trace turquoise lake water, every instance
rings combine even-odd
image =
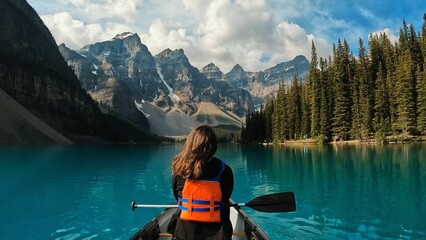
[[[217,155],[233,168],[235,179],[235,188],[232,198],[237,202],[246,202],[260,195],[285,191],[295,191],[298,211],[291,213],[263,213],[248,209],[246,211],[272,239],[426,239],[426,144],[402,144],[379,146],[318,146],[278,147],[220,145]],[[180,151],[181,144],[157,147],[0,147],[0,239],[87,239],[128,239],[141,227],[159,213],[161,209],[137,209],[134,213],[130,209],[131,200],[146,204],[170,204],[174,201],[170,188],[171,183],[170,168],[171,157]]]

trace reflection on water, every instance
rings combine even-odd
[[[241,148],[244,169],[256,182],[263,178],[256,186],[264,190],[263,194],[273,191],[295,191],[299,211],[292,214],[281,214],[288,221],[282,221],[277,225],[274,218],[262,213],[253,213],[270,219],[264,221],[267,228],[276,232],[279,225],[282,236],[322,238],[330,239],[332,237],[368,239],[391,238],[426,238],[426,228],[423,220],[426,215],[426,152],[423,144],[403,144],[399,145],[371,146],[301,146],[276,148],[264,147]],[[262,194],[261,190],[255,194]]]
[[[279,147],[220,145],[217,155],[233,168],[235,179],[235,186],[232,198],[238,202],[247,202],[260,195],[285,191],[295,191],[298,211],[291,213],[264,213],[245,208],[247,212],[272,239],[426,239],[426,226],[423,221],[426,214],[426,144],[402,144],[400,145],[368,146],[309,146]],[[161,147],[70,147],[0,148],[0,204],[3,208],[0,220],[0,239],[127,239],[162,210],[160,209],[140,209],[131,213],[129,205],[132,200],[147,204],[168,204],[173,202],[170,171],[171,158],[180,150],[181,144]]]
[[[18,239],[22,238],[41,239],[127,239],[140,227],[161,211],[161,209],[149,209],[145,211],[130,212],[130,201],[135,200],[150,203],[170,203],[172,196],[170,190],[170,158],[175,152],[174,146],[166,147],[74,147],[0,148],[0,206],[7,206],[2,212],[2,216],[9,216],[0,218],[0,239]]]

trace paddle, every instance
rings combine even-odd
[[[296,210],[296,206],[295,197],[293,192],[282,192],[280,193],[270,194],[257,197],[246,203],[241,203],[229,204],[229,206],[234,207],[238,206],[239,207],[246,206],[258,211],[265,212],[291,212]],[[178,207],[178,205],[149,205],[137,204],[133,201],[131,205],[132,212],[137,208],[163,208]]]

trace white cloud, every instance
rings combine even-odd
[[[108,19],[117,18],[125,20],[127,22],[134,22],[138,14],[139,7],[143,2],[143,0],[65,0],[65,3],[67,3],[71,6],[80,10],[84,12],[88,19],[95,20],[104,19]]]
[[[148,34],[141,34],[141,39],[144,44],[147,45],[151,53],[155,55],[156,54],[167,48],[173,49],[182,48],[185,50],[194,46],[189,36],[186,35],[186,30],[181,28],[179,29],[172,29],[167,26],[162,20],[158,19],[152,23],[149,29]]]
[[[183,0],[185,8],[190,12],[195,11],[203,17],[196,30],[191,36],[185,28],[177,28],[171,23],[157,19],[150,27],[148,34],[142,34],[141,39],[153,53],[157,53],[167,48],[183,48],[192,64],[200,68],[211,62],[219,66],[226,74],[236,64],[240,64],[246,71],[256,71],[263,70],[281,62],[290,60],[296,56],[302,54],[309,58],[311,46],[311,40],[315,40],[319,56],[328,56],[331,50],[331,46],[325,39],[319,39],[308,33],[299,25],[285,21],[276,23],[272,12],[263,0],[218,0],[209,2],[198,0]]]
[[[199,12],[203,10],[205,5],[208,4],[208,1],[202,0],[182,0],[185,7],[185,9],[194,11],[195,12]]]
[[[369,10],[362,7],[358,7],[359,11],[360,11],[361,15],[367,19],[372,20],[376,20],[377,18],[374,14],[373,12],[369,11]]]
[[[261,4],[262,0],[242,1],[238,1],[234,2],[229,0],[218,0],[212,3],[211,3],[205,14],[204,22],[200,24],[198,30],[201,36],[202,40],[207,46],[212,47],[220,46],[226,44],[234,44],[242,43],[254,39],[259,43],[267,42],[273,31],[274,24],[271,12],[266,8],[265,4]],[[255,4],[250,4],[254,2],[258,2]]]
[[[372,33],[372,34],[376,34],[385,33],[389,39],[392,44],[394,44],[394,43],[399,41],[398,35],[395,34],[394,31],[388,28],[384,28],[386,29],[379,30]]]
[[[308,0],[269,0],[268,2],[274,12],[276,16],[284,16],[288,21],[289,19],[302,18],[307,16],[310,18],[320,11],[326,11],[326,7],[321,7],[321,5],[324,1],[322,0],[314,0],[316,1]],[[330,4],[331,0],[324,0],[329,6]]]
[[[171,0],[167,3],[161,1],[155,2],[148,0],[128,0],[129,6],[122,6],[123,1],[103,0],[65,0],[66,5],[70,7],[68,12],[64,12],[47,15],[42,17],[59,44],[63,42],[73,49],[80,48],[86,44],[110,39],[118,33],[126,31],[135,32],[139,34],[143,42],[154,56],[166,48],[175,49],[183,48],[193,66],[201,68],[212,61],[226,73],[236,64],[240,64],[246,71],[260,71],[273,66],[281,62],[290,60],[299,55],[304,55],[309,59],[312,39],[315,42],[319,56],[327,57],[331,50],[331,45],[324,39],[319,38],[317,34],[309,32],[293,21],[282,19],[277,20],[276,11],[264,0]],[[291,7],[301,7],[295,3],[291,3]],[[161,12],[161,19],[157,18]]]
[[[106,24],[106,26],[99,24],[86,24],[82,21],[76,20],[67,12],[63,12],[52,15],[41,16],[41,18],[52,33],[57,43],[57,44],[64,43],[72,49],[78,49],[87,44],[106,40],[111,38],[117,34],[128,30],[126,26],[118,24]]]
[[[393,27],[401,22],[399,11],[392,15],[391,7],[380,9],[381,4],[376,2],[325,0],[172,0],[165,1],[149,0],[56,0],[48,1],[28,0],[42,16],[58,43],[64,42],[72,48],[79,48],[86,44],[110,39],[118,33],[126,31],[135,32],[140,35],[143,43],[148,46],[151,53],[156,54],[167,48],[174,49],[182,48],[193,65],[200,68],[212,61],[225,72],[229,71],[235,64],[239,64],[248,71],[256,71],[263,70],[283,61],[290,60],[301,53],[310,59],[311,41],[314,40],[319,57],[327,57],[331,52],[331,43],[346,39],[352,49],[356,52],[359,38],[367,39],[370,32],[385,32],[393,43],[398,38]]]

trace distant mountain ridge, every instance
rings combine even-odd
[[[288,85],[291,81],[292,77],[295,76],[301,81],[305,79],[309,71],[309,62],[305,56],[299,55],[292,60],[280,63],[275,66],[259,72],[247,72],[237,63],[229,72],[225,74],[213,63],[211,63],[202,68],[201,72],[206,78],[211,79],[225,81],[231,85],[249,91],[253,98],[256,105],[260,104],[266,100],[266,97],[270,96],[276,93],[280,82],[283,81]]]
[[[63,44],[59,45],[59,49],[67,63],[74,71],[84,88],[98,103],[105,112],[113,112],[123,116],[135,123],[142,124],[147,117],[151,129],[159,129],[159,122],[149,118],[156,111],[152,108],[154,106],[162,110],[166,114],[170,112],[180,112],[189,116],[196,113],[201,102],[210,102],[222,109],[233,113],[241,117],[254,109],[251,95],[243,89],[234,87],[223,81],[209,80],[196,68],[192,66],[182,49],[173,50],[167,49],[153,57],[137,34],[126,32],[116,36],[110,40],[86,45],[82,49],[75,51],[68,48]],[[145,103],[151,103],[152,107],[145,108]]]
[[[309,69],[309,61],[303,56],[299,56],[288,62],[284,62],[260,72],[247,72],[238,64],[229,72],[224,74],[213,62],[199,70],[192,65],[182,49],[166,49],[154,56],[149,51],[136,33],[124,32],[115,36],[110,40],[87,45],[76,51],[69,49],[62,43],[59,47],[62,55],[93,99],[97,101],[104,111],[117,113],[136,123],[148,126],[147,121],[155,133],[159,122],[149,118],[152,114],[157,115],[151,106],[144,110],[145,101],[160,109],[166,114],[172,111],[176,111],[190,116],[196,113],[202,102],[210,102],[222,109],[241,117],[254,110],[254,104],[259,105],[269,96],[275,94],[281,81],[289,82],[294,75],[303,80],[306,76]]]

